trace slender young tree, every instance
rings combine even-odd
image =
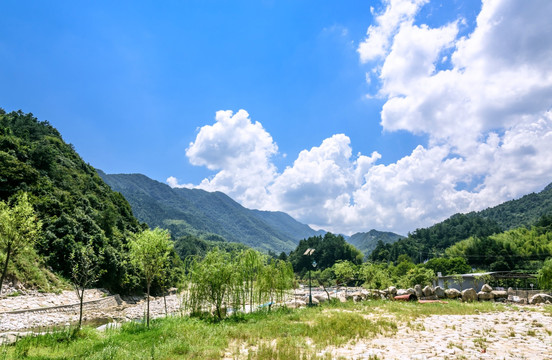
[[[72,279],[73,286],[79,299],[79,316],[78,329],[81,329],[82,323],[84,295],[85,289],[88,288],[94,284],[102,273],[99,269],[97,258],[91,245],[89,244],[85,245],[79,244],[76,249],[73,250],[70,256]]]
[[[18,255],[18,253],[27,247],[32,246],[40,234],[41,227],[41,223],[36,216],[33,207],[29,201],[27,193],[23,193],[17,197],[14,205],[11,208],[7,202],[0,201],[0,251],[5,254],[5,259],[0,281],[0,295],[2,290],[2,284],[6,277],[10,259]]]
[[[147,229],[137,235],[135,239],[130,242],[130,255],[133,262],[141,269],[146,282],[147,304],[147,312],[146,319],[148,329],[150,322],[150,291],[151,285],[155,278],[159,278],[164,274],[163,270],[168,262],[170,253],[174,245],[170,240],[170,235],[168,231],[157,228],[153,230]]]

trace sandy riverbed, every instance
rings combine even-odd
[[[360,359],[519,359],[552,359],[552,316],[543,312],[541,308],[536,306],[525,306],[521,307],[512,307],[506,311],[488,313],[477,315],[434,315],[408,322],[398,322],[398,332],[393,335],[382,335],[372,340],[360,340],[348,346],[337,348],[327,348],[321,354],[329,352],[333,358]]]

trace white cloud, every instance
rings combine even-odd
[[[186,153],[192,164],[205,166],[217,172],[214,177],[202,181],[199,187],[209,190],[222,190],[248,207],[287,211],[299,220],[328,230],[348,233],[376,228],[403,233],[441,221],[454,213],[479,210],[542,188],[551,181],[552,167],[552,24],[548,19],[552,11],[552,2],[546,0],[527,2],[490,0],[484,1],[474,31],[466,37],[458,38],[458,26],[465,20],[453,19],[443,27],[433,28],[415,21],[419,10],[427,1],[388,0],[358,50],[361,61],[370,63],[371,69],[365,78],[380,85],[378,96],[386,100],[381,113],[381,123],[384,131],[402,130],[429,135],[430,143],[419,146],[409,155],[392,164],[377,164],[382,155],[374,151],[370,157],[359,154],[355,156],[347,135],[338,134],[322,141],[320,146],[301,151],[292,165],[279,173],[271,161],[278,149],[269,133],[258,123],[253,123],[243,109],[234,115],[229,111],[217,112],[215,124],[202,127]],[[178,184],[176,180],[168,179],[170,186]],[[440,68],[450,59],[447,69]]]
[[[278,149],[271,136],[258,121],[253,123],[245,110],[240,110],[235,114],[230,111],[218,111],[215,118],[216,122],[212,125],[203,126],[199,131],[194,142],[190,144],[186,151],[186,155],[192,164],[205,166],[209,169],[218,171],[216,175],[209,179],[204,179],[198,187],[210,191],[222,191],[246,206],[262,207],[267,199],[266,186],[273,181],[276,174],[276,167],[271,163],[270,158],[277,153]]]
[[[385,10],[377,16],[376,21],[377,25],[372,25],[368,28],[367,37],[359,46],[358,51],[362,62],[366,62],[384,57],[387,53],[390,45],[390,40],[402,23],[411,23],[415,15],[421,6],[430,0],[386,0],[382,2],[386,5]]]

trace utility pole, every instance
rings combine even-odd
[[[312,289],[311,282],[311,267],[315,267],[316,266],[316,262],[312,260],[312,264],[309,260],[309,306],[313,306],[312,301],[312,292],[311,287]],[[315,249],[311,248],[308,248],[304,253],[304,255],[308,256],[312,256],[313,252],[314,254]]]

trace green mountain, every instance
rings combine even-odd
[[[479,216],[494,221],[504,230],[508,230],[524,226],[527,227],[535,224],[543,215],[552,214],[552,182],[539,193],[532,193],[515,200],[511,200],[491,208],[486,209],[476,213]]]
[[[530,227],[547,214],[552,214],[552,184],[549,184],[542,192],[526,195],[518,199],[509,201],[488,209],[478,212],[473,212],[466,214],[456,214],[447,219],[428,228],[417,229],[406,237],[392,244],[379,243],[370,255],[370,259],[374,261],[396,261],[399,255],[404,254],[410,256],[416,263],[444,254],[445,249],[457,243],[470,237],[485,237],[495,234],[501,233],[506,230],[521,227]]]
[[[242,206],[221,192],[209,192],[197,189],[173,188],[140,174],[108,174],[98,171],[99,175],[116,191],[122,193],[129,202],[136,217],[151,227],[160,227],[169,229],[174,238],[191,235],[210,240],[217,236],[221,237],[228,241],[240,243],[265,251],[286,252],[293,250],[301,239],[320,234],[307,226],[298,222],[285,213],[251,210]]]
[[[19,192],[28,192],[30,200],[43,224],[43,233],[35,248],[47,266],[69,279],[71,268],[69,257],[77,243],[91,243],[100,257],[100,267],[106,270],[98,285],[117,291],[130,291],[140,284],[133,267],[128,265],[128,255],[127,242],[132,233],[139,231],[142,227],[133,215],[130,206],[121,194],[114,192],[97,174],[94,168],[82,160],[71,145],[64,142],[59,132],[46,121],[40,122],[31,114],[26,114],[20,111],[7,113],[0,108],[0,200],[11,200]]]
[[[383,244],[391,244],[405,237],[391,232],[383,232],[373,229],[368,232],[362,232],[356,233],[349,237],[347,241],[358,249],[367,257],[369,256],[376,247],[380,240]]]

